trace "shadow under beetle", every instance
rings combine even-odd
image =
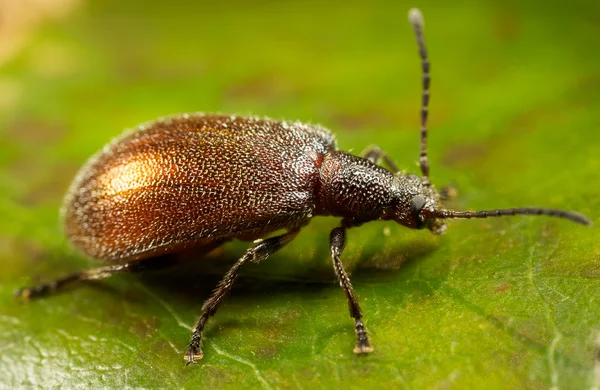
[[[249,261],[260,262],[276,252],[291,241],[313,216],[339,216],[342,223],[330,233],[330,247],[334,270],[347,298],[351,317],[355,320],[356,345],[353,352],[363,354],[373,351],[362,320],[362,312],[340,258],[346,245],[346,229],[374,220],[392,220],[410,228],[420,229],[427,228],[434,234],[442,234],[446,229],[445,218],[481,218],[522,214],[560,217],[585,225],[592,225],[587,218],[575,212],[536,208],[521,208],[479,211],[455,211],[442,208],[442,197],[429,181],[429,168],[426,150],[430,76],[428,58],[423,36],[423,19],[419,10],[413,8],[408,14],[416,35],[423,73],[422,105],[420,119],[420,165],[422,177],[401,174],[391,159],[378,147],[370,147],[359,157],[337,150],[334,138],[329,131],[319,126],[257,118],[198,114],[177,116],[145,124],[115,140],[90,159],[77,175],[65,199],[63,211],[66,234],[73,245],[88,256],[106,261],[112,265],[75,273],[48,284],[18,290],[15,295],[28,299],[54,291],[74,281],[106,278],[119,271],[137,271],[154,266],[165,259],[161,255],[191,250],[201,255],[232,239],[256,240],[282,228],[287,233],[261,240],[233,265],[204,304],[200,318],[195,325],[185,360],[190,364],[202,358],[202,333],[207,322],[232,287],[242,266]],[[388,169],[377,165],[382,159]]]

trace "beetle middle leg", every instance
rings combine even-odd
[[[378,163],[381,158],[389,170],[393,173],[400,172],[397,166],[389,156],[377,146],[373,145],[367,148],[361,153],[361,157],[365,158],[375,164],[379,164]]]
[[[338,278],[340,285],[344,290],[349,306],[350,315],[355,321],[355,330],[357,339],[357,343],[353,351],[357,354],[365,354],[373,351],[368,339],[367,333],[362,318],[362,311],[356,298],[349,278],[341,262],[340,257],[346,245],[346,227],[339,227],[332,230],[330,234],[330,246],[334,269]]]
[[[247,250],[245,254],[233,265],[217,286],[209,298],[204,302],[201,315],[194,327],[189,346],[189,348],[184,357],[188,364],[196,362],[203,357],[202,344],[202,333],[209,318],[215,314],[223,298],[231,289],[238,276],[240,268],[249,261],[260,262],[276,252],[295,238],[300,229],[294,229],[282,235],[266,239],[254,247]]]

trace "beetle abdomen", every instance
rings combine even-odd
[[[315,193],[319,184],[319,168],[323,154],[335,149],[335,141],[328,131],[320,127],[265,119],[197,114],[174,117],[147,124],[117,139],[88,161],[76,177],[65,200],[63,211],[67,236],[76,247],[89,256],[110,261],[120,261],[151,256],[184,247],[226,238],[255,236],[279,229],[303,225],[311,216],[315,207]]]

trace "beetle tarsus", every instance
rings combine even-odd
[[[191,342],[188,351],[185,353],[184,358],[186,361],[186,365],[197,364],[199,360],[203,359],[203,352],[201,348],[201,339],[200,338]]]
[[[29,288],[21,288],[19,289],[18,289],[13,292],[13,296],[16,298],[20,298],[26,301],[30,299],[31,297],[31,289]]]
[[[355,319],[355,325],[357,340],[357,344],[353,351],[356,354],[367,354],[373,352],[373,348],[370,344],[368,338],[367,333],[365,329],[364,324],[361,319]]]
[[[14,298],[19,298],[25,301],[29,301],[30,299],[34,299],[42,296],[47,295],[53,292],[57,289],[57,282],[51,282],[53,283],[44,284],[32,287],[16,289],[13,293]]]

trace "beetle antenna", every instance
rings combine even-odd
[[[423,31],[424,25],[423,16],[420,10],[416,8],[412,8],[409,12],[409,21],[413,26],[417,42],[422,65],[422,82],[423,86],[421,111],[420,118],[420,166],[423,177],[423,184],[430,187],[429,176],[429,164],[427,156],[427,125],[429,101],[430,77],[430,65],[424,39]]]
[[[567,219],[573,222],[585,225],[591,226],[592,222],[586,217],[576,212],[551,209],[535,208],[528,207],[526,208],[517,208],[490,210],[472,211],[437,210],[433,212],[433,216],[437,218],[464,218],[468,219],[473,218],[482,218],[521,215],[543,215]]]

